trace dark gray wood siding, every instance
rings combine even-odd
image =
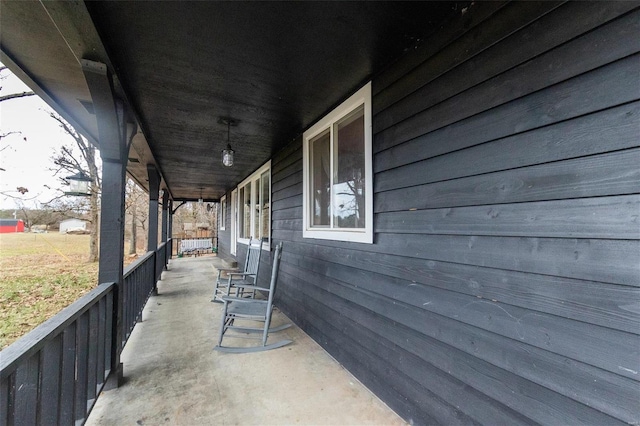
[[[640,11],[637,3],[480,2],[461,12],[460,17],[374,79],[374,245],[302,239],[302,143],[297,139],[272,160],[272,237],[285,243],[277,295],[279,307],[349,370],[408,421],[417,424],[611,424],[640,422],[640,288],[640,81]]]

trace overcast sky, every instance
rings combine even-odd
[[[51,158],[56,148],[73,141],[48,114],[51,109],[37,95],[0,102],[0,133],[4,134],[10,131],[20,131],[23,135],[17,134],[0,139],[0,168],[5,170],[0,172],[0,209],[9,209],[18,207],[14,199],[4,194],[23,197],[26,208],[37,208],[39,203],[48,201],[60,193],[45,188],[45,184],[54,188],[60,188],[58,180],[49,169],[54,167]],[[0,81],[3,95],[31,90],[7,70],[1,74],[8,77]],[[15,190],[19,186],[28,188],[29,192],[22,196]]]

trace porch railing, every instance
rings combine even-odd
[[[143,309],[169,259],[166,248],[171,246],[171,241],[161,244],[155,252],[150,252],[126,268],[123,274],[122,286],[119,292],[115,283],[103,283],[2,351],[0,353],[0,425],[53,424],[71,425],[84,422],[92,408],[111,371],[112,359],[112,345],[117,345],[116,349],[119,353],[126,343],[136,323],[140,320]],[[122,309],[120,327],[121,342],[115,342],[113,323],[117,324],[117,302],[116,297],[121,297]]]
[[[167,247],[170,247],[170,243],[164,242],[157,247],[156,253],[156,260],[155,265],[156,263],[155,273],[156,281],[160,279],[163,270],[167,264]]]
[[[0,425],[57,424],[71,425],[84,420],[91,409],[110,372],[111,360],[112,328],[115,283],[101,284],[53,317],[11,345],[0,353]]]
[[[135,325],[139,320],[142,314],[142,311],[155,285],[155,252],[147,252],[146,254],[127,267],[123,273],[122,306],[122,339],[120,349],[124,347]]]

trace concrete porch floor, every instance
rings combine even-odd
[[[122,355],[126,383],[119,388],[101,394],[88,420],[87,425],[149,425],[170,424],[193,425],[397,425],[406,423],[296,326],[270,336],[270,342],[286,338],[293,340],[293,344],[277,349],[258,353],[232,354],[213,351],[217,338],[222,304],[210,303],[214,268],[222,262],[212,255],[192,258],[173,259],[158,285],[159,295],[151,298],[143,311],[143,321],[136,326]],[[271,325],[279,325],[290,321],[278,310]]]

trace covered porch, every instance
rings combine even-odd
[[[196,200],[219,206],[217,255],[241,261],[253,237],[266,243],[261,258],[268,266],[273,246],[284,243],[276,306],[410,424],[638,424],[640,392],[640,169],[640,83],[640,2],[502,2],[16,2],[2,0],[1,60],[101,150],[103,174],[99,287],[53,321],[3,354],[0,363],[0,424],[82,423],[95,405],[90,422],[113,423],[275,423],[393,423],[400,419],[380,409],[381,418],[356,417],[376,410],[358,404],[379,405],[366,391],[354,391],[349,376],[338,368],[333,382],[344,385],[334,398],[323,383],[331,374],[317,372],[327,355],[296,330],[293,345],[269,353],[238,357],[211,353],[217,324],[207,282],[212,273],[205,258],[171,260],[172,216],[181,203]],[[128,176],[149,191],[149,250],[143,261],[123,271],[124,185]],[[236,367],[248,368],[243,359],[259,360],[247,383]],[[233,166],[220,158],[227,146],[236,151]],[[255,406],[245,402],[248,391],[255,392]],[[143,384],[159,395],[142,395]]]
[[[299,328],[294,326],[277,334],[284,334],[294,342],[282,349],[250,354],[230,354],[213,351],[217,336],[221,304],[210,302],[214,267],[222,264],[219,258],[211,256],[172,259],[158,286],[158,294],[150,298],[121,356],[124,366],[125,383],[120,388],[105,392],[100,396],[87,421],[88,425],[113,424],[338,424],[405,424],[402,420]],[[291,321],[278,311],[272,323],[279,324]]]

